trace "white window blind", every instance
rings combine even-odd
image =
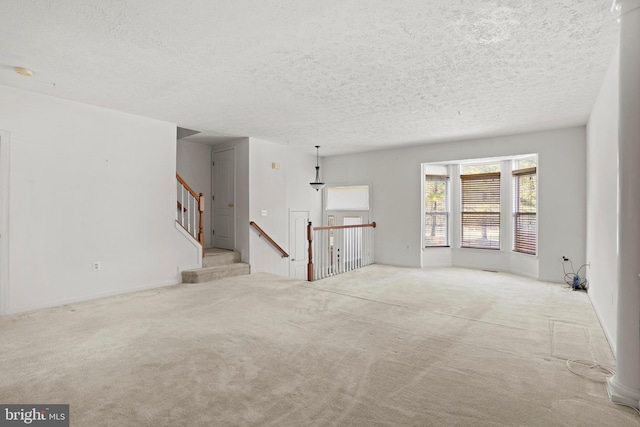
[[[496,250],[500,249],[500,172],[492,172],[467,175],[461,175],[461,247],[467,248],[492,249]]]

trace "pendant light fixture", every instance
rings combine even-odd
[[[317,159],[316,168],[315,166],[316,172],[315,181],[310,183],[311,187],[317,191],[321,189],[325,186],[325,183],[324,183],[320,181],[319,172],[320,167],[319,166],[319,150],[320,146],[315,146],[317,151]]]

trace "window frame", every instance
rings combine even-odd
[[[423,198],[424,202],[423,231],[423,248],[450,247],[450,179],[449,175],[441,174],[424,174],[424,179],[423,183],[424,187]],[[430,208],[428,199],[427,188],[428,182],[442,182],[444,185],[444,199],[442,205],[442,211],[431,211]],[[427,223],[430,216],[432,220],[437,216],[444,218],[444,244],[434,244],[429,242],[427,237],[428,229],[430,226],[433,233],[437,225],[436,225],[438,221],[429,225]]]
[[[371,189],[369,184],[362,184],[360,185],[337,185],[327,186],[325,189],[324,210],[328,212],[347,211],[370,211],[371,197]],[[345,195],[349,193],[351,191],[351,199],[356,196],[362,199],[363,205],[353,206],[355,205],[348,206],[340,205],[340,203],[344,203]],[[335,192],[335,196],[332,198],[332,192]],[[343,193],[340,197],[337,195]],[[346,199],[350,199],[348,196]]]
[[[512,190],[513,200],[513,216],[512,247],[513,252],[536,256],[538,252],[538,210],[537,195],[538,187],[537,166],[512,170],[513,182]],[[535,178],[534,186],[535,208],[533,212],[529,210],[524,212],[521,205],[522,195],[522,178]],[[526,227],[530,230],[524,230],[523,220],[530,224]],[[533,230],[531,230],[531,224],[533,221]],[[528,222],[525,218],[529,218]]]

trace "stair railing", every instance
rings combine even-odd
[[[263,237],[280,253],[282,258],[286,258],[290,255],[280,246],[259,226],[253,221],[250,221],[250,226],[252,226],[258,232],[259,236],[259,237]]]
[[[308,249],[309,255],[307,274],[308,281],[317,280],[363,267],[374,263],[374,239],[373,230],[376,226],[375,222],[367,224],[339,226],[314,227],[310,221],[307,227],[307,238],[309,245]]]
[[[195,239],[202,245],[204,257],[204,237],[203,222],[202,218],[205,207],[203,193],[196,193],[184,180],[179,174],[176,174],[177,182],[177,200],[176,221]]]

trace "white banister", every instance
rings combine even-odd
[[[369,265],[374,262],[373,255],[373,230],[376,226],[375,222],[370,224],[324,227],[313,227],[311,223],[308,224],[309,248],[309,257],[308,280],[311,281],[320,279],[349,271]]]
[[[177,174],[177,208],[179,212],[176,213],[176,220],[188,233],[202,245],[204,252],[204,234],[203,229],[202,214],[204,210],[204,199],[202,193],[197,193]]]

